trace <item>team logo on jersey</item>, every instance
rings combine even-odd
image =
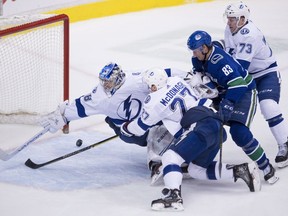
[[[221,54],[217,54],[216,52],[216,54],[212,56],[211,61],[212,64],[217,64],[217,62],[221,60],[222,58],[223,60],[223,56]]]
[[[242,28],[244,29],[241,29],[240,33],[243,35],[247,34],[251,31],[247,28]]]
[[[135,98],[131,98],[131,94],[129,97],[120,104],[117,110],[117,114],[121,119],[128,120],[132,120],[139,116],[139,115],[141,111],[142,105],[141,101]]]
[[[144,103],[146,104],[151,100],[151,96],[149,95],[145,98]]]

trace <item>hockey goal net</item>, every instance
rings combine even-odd
[[[69,19],[67,15],[50,15],[38,14],[36,15],[28,15],[8,17],[0,19],[0,94],[0,123],[31,124],[38,124],[40,117],[55,110],[59,103],[69,99]]]

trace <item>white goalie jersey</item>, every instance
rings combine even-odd
[[[113,119],[115,124],[119,126],[126,121],[130,121],[138,117],[142,110],[142,105],[145,98],[149,93],[149,90],[147,84],[143,82],[141,73],[143,71],[125,71],[126,79],[122,86],[111,96],[107,95],[102,85],[99,85],[94,88],[92,92],[82,96],[76,99],[70,104],[66,107],[64,115],[67,120],[70,121],[98,114],[102,114],[109,117]],[[180,70],[171,68],[165,70],[169,76],[179,75],[184,77],[186,73]]]
[[[107,95],[102,85],[95,87],[92,92],[80,97],[74,100],[65,110],[65,116],[67,119],[69,121],[81,118],[98,114],[103,114],[111,118],[125,121],[130,120],[136,117],[140,114],[142,107],[142,102],[146,96],[149,92],[147,86],[142,81],[142,77],[139,71],[138,73],[131,73],[130,77],[126,79],[122,86],[110,97]]]

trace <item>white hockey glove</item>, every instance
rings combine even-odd
[[[202,72],[192,71],[190,71],[190,73],[189,71],[184,79],[192,88],[195,86],[200,84],[201,82],[202,84],[202,77],[204,76]]]
[[[194,89],[196,94],[197,94],[198,98],[214,98],[218,96],[218,91],[216,87],[208,76],[204,75],[202,72],[198,72],[194,71],[195,72],[189,72],[187,76],[186,82]]]
[[[57,109],[53,112],[43,117],[40,121],[40,123],[44,128],[49,127],[49,131],[52,133],[54,133],[63,128],[63,126],[67,124],[67,120],[64,116],[65,109],[68,104],[68,101],[66,101],[58,105]]]

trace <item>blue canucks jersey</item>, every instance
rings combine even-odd
[[[196,57],[192,57],[192,63],[195,71],[204,73],[211,78],[211,80],[217,84],[222,93],[225,92],[223,97],[235,103],[240,100],[240,98],[244,95],[246,91],[254,89],[256,85],[251,75],[249,75],[248,71],[243,68],[234,58],[223,50],[217,47],[213,46],[212,52],[207,61],[199,61]]]

